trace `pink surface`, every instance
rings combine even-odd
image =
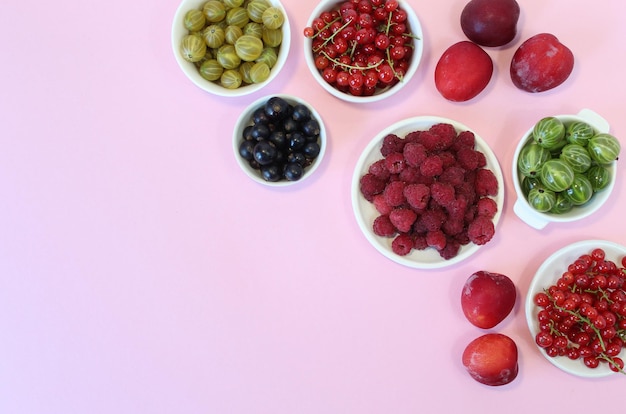
[[[573,241],[600,238],[624,244],[626,187],[621,168],[612,199],[598,214],[574,225],[550,225],[540,232],[521,222],[513,212],[514,195],[510,171],[516,140],[540,117],[591,108],[608,120],[616,137],[626,136],[623,73],[626,5],[619,1],[521,1],[520,35],[515,44],[538,32],[552,32],[573,49],[577,66],[565,85],[537,96],[517,90],[509,81],[508,65],[515,48],[488,49],[496,68],[491,84],[477,99],[461,105],[445,101],[433,86],[433,69],[441,52],[464,37],[457,21],[465,1],[410,0],[424,26],[425,54],[417,75],[406,89],[384,102],[364,106],[342,103],[317,86],[304,63],[301,34],[315,1],[283,0],[293,28],[291,55],[283,73],[265,90],[250,97],[227,100],[206,94],[184,77],[173,58],[169,31],[178,2],[113,2],[98,4],[62,0],[37,4],[8,0],[0,4],[0,42],[3,55],[0,102],[0,187],[3,197],[0,214],[0,412],[9,414],[126,413],[360,413],[472,412],[483,413],[537,411],[557,405],[561,411],[607,410],[616,406],[626,383],[624,376],[587,380],[559,371],[541,356],[528,332],[522,305],[534,271],[552,252]],[[505,174],[507,200],[495,239],[468,260],[445,270],[421,271],[401,266],[378,254],[362,235],[351,212],[350,189],[354,165],[370,137],[393,122],[417,115],[442,115],[470,126],[492,146]],[[238,114],[250,101],[271,93],[295,94],[314,104],[329,128],[329,149],[317,177],[290,189],[272,190],[252,182],[238,168],[231,149],[231,133]],[[480,269],[509,274],[520,291],[514,313],[494,330],[512,336],[520,350],[520,374],[513,384],[493,389],[470,380],[459,360],[465,344],[484,332],[466,322],[460,308],[460,290],[468,275]]]

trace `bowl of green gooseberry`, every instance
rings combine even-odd
[[[286,62],[290,50],[291,32],[288,16],[282,4],[277,0],[182,0],[175,13],[171,33],[171,44],[176,61],[183,72],[195,85],[209,93],[226,97],[236,97],[251,94],[263,88],[276,78]]]
[[[565,223],[580,220],[591,215],[601,208],[609,198],[615,185],[617,161],[621,147],[620,142],[610,131],[609,123],[602,117],[590,109],[584,109],[575,115],[561,115],[547,116],[538,120],[523,136],[516,148],[512,164],[512,173],[517,199],[514,205],[514,211],[517,216],[530,226],[540,230],[550,223]]]

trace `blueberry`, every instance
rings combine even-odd
[[[254,150],[256,142],[248,140],[243,140],[245,141],[242,141],[239,147],[239,153],[241,157],[247,160],[252,160],[254,157]]]
[[[251,133],[253,128],[253,125],[249,125],[245,127],[242,134],[242,138],[245,140],[252,140],[254,139]]]
[[[279,130],[276,130],[272,131],[269,137],[269,141],[273,143],[277,148],[281,149],[286,147],[288,142],[287,135],[284,131]]]
[[[306,135],[310,137],[318,137],[321,131],[319,122],[315,119],[309,119],[309,120],[305,122],[302,126],[302,132]]]
[[[253,153],[254,155],[254,160],[258,162],[261,165],[267,165],[271,163],[276,159],[277,155],[277,150],[270,142],[265,140],[261,140],[255,145]]]
[[[299,130],[300,126],[299,123],[292,118],[287,118],[282,121],[281,129],[286,133],[292,133],[298,130]]]
[[[290,135],[289,140],[289,149],[292,151],[297,151],[304,147],[307,141],[305,136],[301,133],[299,132],[295,132]]]
[[[285,178],[290,181],[296,181],[303,177],[304,172],[304,168],[298,163],[287,163],[285,166],[284,173],[283,173]]]
[[[289,115],[291,111],[291,105],[284,99],[280,97],[271,97],[266,103],[264,107],[265,113],[270,120],[277,120],[282,119]]]
[[[292,114],[292,119],[298,122],[302,122],[306,121],[311,118],[311,113],[309,108],[306,105],[302,104],[297,104],[293,107]]]
[[[306,158],[303,152],[292,152],[288,155],[287,160],[287,162],[292,163],[297,163],[304,166],[306,162]]]
[[[258,141],[268,139],[270,135],[271,132],[269,126],[265,124],[255,124],[252,128],[250,132],[250,136],[254,139]]]
[[[276,182],[282,179],[282,172],[280,166],[274,163],[268,165],[261,167],[261,174],[264,180],[271,182]]]
[[[321,150],[320,145],[316,142],[307,142],[304,147],[303,146],[302,152],[306,158],[311,159],[312,159],[316,158],[319,154]]]
[[[258,124],[265,124],[269,123],[269,118],[266,113],[264,107],[262,106],[255,110],[252,115],[252,119],[253,123]]]

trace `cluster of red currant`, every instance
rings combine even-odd
[[[536,334],[535,341],[550,357],[566,356],[573,360],[582,359],[586,367],[595,368],[602,362],[608,363],[611,370],[625,374],[623,359],[619,356],[626,343],[626,293],[625,289],[626,265],[626,257],[622,258],[620,266],[607,258],[604,249],[596,248],[589,254],[582,255],[572,263],[556,282],[542,292],[537,293],[533,298],[534,302],[540,309],[537,315],[540,331]]]
[[[402,80],[408,68],[413,51],[413,41],[414,37],[411,33],[406,11],[400,7],[397,0],[345,0],[331,10],[325,11],[313,20],[311,25],[304,28],[304,35],[312,40],[312,51],[316,67],[325,81],[340,91],[356,96],[371,96],[378,90],[387,88]]]

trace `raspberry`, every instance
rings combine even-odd
[[[426,185],[422,184],[410,184],[405,187],[404,191],[404,195],[408,203],[413,209],[418,210],[424,210],[428,205],[430,198],[430,187]]]
[[[477,198],[476,193],[473,182],[473,180],[468,180],[468,178],[466,175],[466,182],[465,182],[456,188],[457,196],[464,197],[466,201],[468,206],[474,204]],[[473,177],[473,175],[470,176]]]
[[[393,207],[388,204],[383,194],[378,194],[373,196],[373,198],[372,202],[374,206],[379,213],[383,215],[387,215],[392,211]]]
[[[440,175],[443,171],[443,163],[441,159],[438,155],[429,155],[423,162],[420,166],[420,170],[421,174],[427,177],[434,177]]]
[[[394,253],[400,256],[405,256],[410,253],[413,248],[414,243],[410,235],[406,234],[400,234],[395,237],[391,244],[392,250]]]
[[[404,169],[405,165],[405,160],[403,154],[398,152],[394,152],[387,155],[385,159],[385,166],[390,174],[398,174]]]
[[[445,169],[457,163],[455,154],[453,152],[447,151],[441,151],[436,154],[442,159],[443,168]]]
[[[429,131],[423,131],[420,135],[420,143],[429,151],[436,151],[440,149],[441,143],[441,138],[437,135]]]
[[[477,212],[477,216],[484,216],[490,219],[492,219],[495,215],[498,210],[497,204],[492,198],[486,197],[481,197],[476,204]]]
[[[423,178],[418,167],[405,166],[405,167],[398,176],[399,180],[403,181],[407,184],[412,184],[419,183]]]
[[[487,163],[486,157],[485,154],[479,151],[477,151],[478,164],[478,168],[482,168],[486,167]]]
[[[452,165],[444,170],[438,179],[440,182],[447,183],[455,187],[460,186],[465,180],[465,170],[457,165]]]
[[[465,213],[467,209],[468,205],[467,201],[465,197],[461,195],[459,195],[452,201],[447,205],[445,207],[448,214],[451,219],[458,219],[456,218],[462,219],[465,217]]]
[[[385,181],[389,179],[390,174],[385,164],[385,159],[383,158],[371,164],[368,170],[368,172],[381,179]]]
[[[460,251],[461,245],[457,240],[453,239],[448,239],[446,245],[443,249],[439,251],[441,257],[447,260],[448,260],[458,255],[459,251]]]
[[[371,202],[374,195],[381,193],[385,190],[386,185],[386,181],[380,179],[370,173],[366,173],[360,180],[360,190],[363,195],[365,199]]]
[[[440,206],[445,207],[449,205],[456,199],[455,195],[455,191],[454,187],[449,184],[437,181],[432,184],[430,188],[431,194],[431,198],[437,202]]]
[[[464,231],[465,227],[465,223],[462,216],[461,218],[449,218],[442,224],[441,228],[446,235],[453,236],[458,234]]]
[[[418,167],[426,158],[428,154],[426,148],[422,144],[415,142],[408,142],[404,147],[403,154],[408,165],[414,167]]]
[[[426,235],[424,234],[419,234],[421,235],[416,235],[414,238],[414,249],[419,250],[423,250],[429,247],[426,239]]]
[[[475,134],[470,131],[463,131],[458,134],[452,148],[458,151],[461,148],[468,148],[473,149],[475,146]]]
[[[439,251],[443,250],[445,248],[447,241],[445,234],[440,230],[434,230],[436,231],[431,231],[426,234],[426,240],[429,247],[432,247]]]
[[[464,147],[457,150],[457,159],[458,165],[467,170],[470,171],[477,169],[479,164],[479,156],[477,151],[471,148]]]
[[[490,241],[494,235],[495,231],[495,227],[491,219],[484,216],[478,216],[469,224],[467,233],[469,238],[474,244],[479,245],[483,245]]]
[[[393,152],[397,152],[401,153],[403,149],[404,144],[404,140],[395,134],[389,134],[383,138],[383,142],[380,150],[381,154],[385,157]]]
[[[455,128],[451,124],[445,123],[440,123],[432,126],[429,130],[432,133],[436,135],[440,138],[439,145],[438,149],[446,149],[450,148],[457,138],[457,134]]]
[[[386,186],[383,192],[384,198],[388,205],[394,207],[399,206],[405,203],[406,199],[403,192],[406,185],[403,181],[390,181]]]
[[[446,215],[443,210],[435,209],[430,209],[425,211],[420,215],[418,219],[419,227],[425,231],[432,231],[439,230],[446,219]]]
[[[399,232],[406,233],[410,231],[415,221],[416,221],[417,215],[413,210],[406,208],[396,208],[389,214],[389,218],[391,222]]]
[[[420,141],[420,136],[422,132],[423,131],[412,131],[407,134],[404,139],[405,139],[406,144],[405,145],[409,143],[419,143]]]
[[[498,183],[497,179],[492,171],[488,169],[482,168],[476,171],[475,184],[476,194],[480,196],[496,195],[498,191]]]
[[[390,222],[389,216],[385,215],[379,215],[374,221],[373,226],[373,230],[376,235],[383,237],[390,237],[396,234],[396,229],[394,225]]]

